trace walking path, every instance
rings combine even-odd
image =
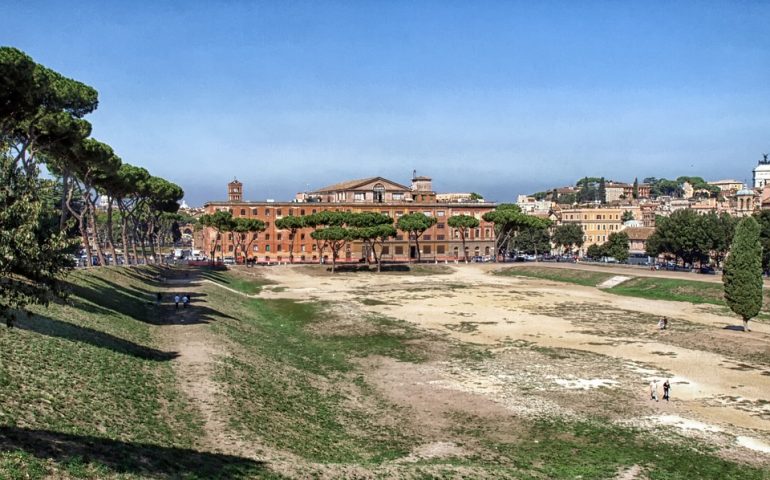
[[[180,388],[194,407],[199,410],[204,421],[204,438],[200,439],[201,447],[211,451],[258,460],[255,445],[245,441],[229,429],[227,422],[227,414],[221,410],[225,404],[220,387],[213,379],[218,360],[229,355],[229,348],[221,339],[212,333],[208,326],[208,320],[202,318],[199,304],[194,298],[201,293],[201,281],[197,279],[169,280],[170,287],[164,293],[166,302],[173,303],[174,295],[192,294],[193,298],[191,305],[184,309],[181,303],[177,311],[172,305],[163,309],[168,323],[160,328],[160,335],[167,349],[178,352],[179,356],[171,363]]]

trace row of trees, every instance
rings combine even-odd
[[[689,209],[674,211],[669,217],[657,217],[655,232],[647,239],[646,250],[647,255],[656,257],[661,254],[668,255],[677,262],[681,259],[684,263],[692,265],[696,262],[703,263],[713,259],[719,266],[729,250],[735,231],[736,219],[728,214],[724,213],[720,214],[712,213],[701,215]]]
[[[275,221],[276,228],[289,231],[289,262],[294,262],[294,244],[297,234],[301,229],[312,228],[311,237],[315,240],[319,254],[319,262],[323,260],[324,252],[330,251],[332,255],[332,271],[336,270],[336,262],[346,245],[355,240],[363,241],[367,262],[373,261],[377,267],[377,271],[381,271],[382,250],[387,240],[396,236],[399,229],[408,235],[409,247],[414,241],[419,262],[420,258],[419,241],[424,232],[436,223],[436,219],[421,213],[410,213],[399,218],[395,226],[392,218],[384,214],[373,212],[352,213],[335,211],[322,211],[314,214],[302,216],[286,216]],[[206,214],[199,219],[201,225],[214,230],[214,240],[211,244],[210,258],[215,258],[216,250],[225,234],[233,234],[234,256],[245,258],[258,233],[265,230],[265,223],[257,219],[233,218],[230,212],[221,211],[211,214]],[[467,235],[467,231],[463,231],[463,239]],[[450,219],[453,223],[457,221]]]
[[[11,325],[15,314],[31,303],[46,303],[52,294],[60,293],[59,279],[72,264],[81,244],[90,265],[93,253],[102,265],[106,265],[105,246],[117,258],[112,222],[117,218],[120,225],[121,243],[128,260],[128,244],[133,246],[133,264],[138,256],[136,248],[138,242],[146,262],[145,247],[148,243],[157,260],[156,241],[162,229],[171,225],[166,215],[175,213],[183,193],[181,188],[161,178],[152,176],[144,169],[125,164],[109,146],[91,137],[91,124],[83,118],[98,107],[98,95],[95,89],[38,64],[18,49],[0,46],[0,286],[0,315]],[[108,208],[104,220],[109,226],[100,229],[97,203],[102,194],[108,197]]]
[[[364,244],[365,258],[376,263],[378,272],[381,268],[382,249],[387,241],[397,236],[399,230],[407,235],[409,252],[414,243],[417,262],[421,260],[420,240],[426,231],[436,224],[437,219],[419,212],[403,215],[395,221],[387,215],[373,212],[353,213],[330,211],[324,211],[303,216],[286,216],[276,220],[275,227],[289,232],[289,262],[294,262],[294,242],[299,231],[308,228],[314,229],[310,235],[316,242],[320,262],[326,250],[332,253],[332,269],[336,268],[336,262],[345,246],[352,241],[360,241]],[[511,204],[503,204],[484,215],[483,219],[494,224],[495,232],[495,250],[498,255],[503,255],[529,235],[534,235],[538,232],[548,234],[549,221],[523,214],[518,206]],[[265,230],[265,224],[260,220],[241,218],[234,218],[227,210],[201,216],[199,221],[202,226],[212,228],[214,235],[209,254],[213,260],[224,235],[232,235],[235,258],[246,258],[258,233]],[[468,261],[466,244],[472,229],[479,227],[479,219],[469,215],[455,215],[447,219],[447,224],[458,232],[462,245],[464,261]],[[545,246],[541,251],[549,250],[551,246]]]

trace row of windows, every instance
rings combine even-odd
[[[593,219],[598,220],[620,220],[620,214],[595,214]],[[564,219],[575,220],[581,220],[581,214],[567,214]],[[589,214],[584,214],[582,219],[587,220],[592,219]]]
[[[306,209],[302,208],[300,209],[288,208],[288,215],[296,215],[303,216],[307,214]],[[275,208],[275,217],[283,217],[283,208]],[[269,208],[264,208],[264,216],[268,217],[272,216],[273,209]],[[252,216],[259,216],[259,208],[251,208],[250,212]],[[243,217],[247,216],[248,209],[244,208],[240,208],[239,215]],[[441,210],[436,212],[436,217],[446,217],[446,212]],[[228,211],[233,214],[235,213],[232,208],[227,208],[223,207],[217,209],[221,211]],[[394,215],[398,218],[404,215],[405,211],[397,210]],[[469,211],[461,214],[473,216],[480,219],[482,214],[471,214]],[[433,211],[423,211],[422,213],[427,216],[433,216]],[[379,213],[390,216],[390,211],[382,211]],[[317,213],[318,209],[311,209],[309,214],[313,214]],[[417,210],[409,210],[408,213],[417,213]],[[352,212],[352,209],[347,209],[348,214]],[[335,211],[340,211],[340,209],[335,209]]]

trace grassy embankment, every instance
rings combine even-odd
[[[303,303],[242,297],[204,283],[193,307],[204,311],[212,333],[228,340],[234,351],[223,358],[216,375],[226,394],[223,406],[232,427],[248,440],[274,451],[290,453],[307,471],[297,466],[297,477],[312,476],[320,464],[353,476],[367,470],[384,476],[403,475],[409,478],[440,478],[461,472],[477,478],[610,478],[629,465],[640,465],[649,479],[755,479],[768,478],[762,470],[720,459],[707,447],[685,439],[666,446],[662,456],[660,440],[640,431],[614,426],[602,420],[569,423],[556,418],[532,423],[513,416],[503,422],[457,413],[441,431],[424,431],[416,427],[410,405],[394,405],[382,397],[359,359],[372,356],[391,357],[407,364],[455,358],[456,346],[434,347],[446,340],[419,331],[405,323],[381,317],[350,318],[333,303]],[[251,460],[198,451],[195,440],[202,435],[202,419],[178,390],[171,365],[175,353],[161,351],[155,339],[164,314],[151,302],[156,288],[149,271],[102,269],[92,272],[79,272],[70,277],[74,293],[67,305],[54,305],[13,331],[0,331],[0,478],[266,478],[274,475]],[[468,455],[391,464],[417,446],[437,440],[452,441],[467,448]],[[253,291],[261,281],[252,286],[242,284],[238,290]],[[236,276],[220,274],[232,286]]]
[[[73,293],[66,302],[52,303],[49,308],[35,308],[37,315],[20,321],[17,328],[0,330],[0,478],[192,478],[228,478],[234,475],[259,472],[262,468],[251,460],[197,450],[197,440],[201,435],[202,419],[178,390],[170,363],[176,356],[175,352],[161,350],[152,331],[164,322],[164,310],[169,306],[157,307],[153,302],[156,289],[163,286],[154,283],[155,269],[102,269],[74,272],[67,281]]]
[[[629,280],[604,291],[615,294],[655,300],[683,301],[698,304],[711,304],[726,307],[722,283],[707,282],[694,280],[651,277],[634,277]],[[571,283],[586,286],[597,286],[616,275],[602,272],[583,270],[534,266],[506,268],[496,273],[501,275],[522,276]],[[766,296],[761,319],[767,315],[763,312],[770,311],[770,296]]]

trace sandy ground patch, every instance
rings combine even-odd
[[[770,351],[770,325],[755,321],[752,334],[724,329],[740,321],[707,307],[680,302],[656,301],[615,295],[593,288],[535,279],[490,275],[490,265],[457,265],[451,274],[410,276],[357,273],[322,276],[310,275],[293,266],[265,268],[264,275],[285,289],[261,292],[265,298],[323,299],[353,306],[351,312],[377,313],[404,320],[463,342],[484,345],[496,352],[492,359],[473,370],[464,368],[461,362],[433,366],[433,373],[401,371],[394,374],[392,365],[380,372],[380,385],[396,397],[404,385],[395,385],[386,371],[401,379],[414,377],[420,391],[446,391],[469,395],[466,407],[482,401],[516,415],[552,412],[581,415],[597,411],[667,427],[697,425],[738,438],[751,438],[734,443],[759,455],[768,455],[763,446],[770,443],[770,365],[748,361],[754,357],[764,359]],[[650,402],[649,381],[669,379],[672,385],[672,402]],[[672,320],[672,330],[661,333],[656,330],[657,317],[666,316]],[[532,363],[520,362],[526,356]]]

